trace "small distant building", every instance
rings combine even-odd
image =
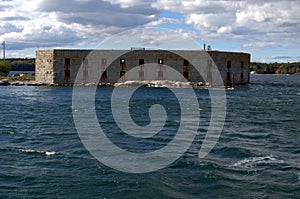
[[[95,75],[99,75],[97,84],[113,84],[122,81],[132,80],[127,78],[127,73],[132,69],[136,67],[138,68],[135,79],[141,81],[145,80],[148,72],[154,73],[153,80],[168,80],[168,75],[169,71],[166,66],[169,66],[181,74],[183,79],[176,79],[176,81],[186,80],[192,82],[204,82],[212,85],[215,84],[227,86],[244,84],[248,84],[250,80],[250,54],[246,53],[194,50],[150,50],[142,49],[120,50],[76,50],[59,49],[55,50],[40,50],[36,51],[36,69],[35,73],[37,82],[41,83],[63,85],[71,85],[75,83],[76,77],[82,80],[82,83],[91,83]],[[221,82],[214,83],[217,71],[221,78]],[[217,70],[213,69],[214,65]],[[98,74],[95,70],[100,71]]]

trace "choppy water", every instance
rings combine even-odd
[[[226,197],[243,198],[297,198],[300,194],[300,76],[254,75],[252,79],[252,84],[247,87],[242,87],[227,91],[228,109],[225,126],[218,143],[209,155],[204,159],[198,159],[198,153],[208,124],[210,113],[210,99],[206,90],[198,89],[196,91],[201,109],[201,125],[199,129],[200,134],[187,152],[178,160],[167,168],[147,174],[130,174],[117,171],[103,165],[90,155],[81,142],[75,128],[72,113],[72,88],[66,87],[0,87],[0,198],[182,198],[222,198]],[[178,105],[172,94],[165,89],[145,88],[136,93],[132,102],[137,107],[149,107],[155,100],[167,107],[170,121],[166,126],[164,136],[169,135],[169,139],[162,139],[128,142],[128,137],[119,135],[110,115],[110,96],[113,88],[102,88],[97,91],[96,106],[98,117],[106,132],[120,146],[132,151],[141,150],[153,151],[158,149],[169,143],[178,125]],[[144,109],[132,109],[132,116],[139,125],[147,125],[147,118]]]

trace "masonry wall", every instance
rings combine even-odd
[[[82,63],[84,58],[88,55],[90,51],[86,50],[54,50],[55,63],[54,70],[54,83],[59,84],[73,84],[75,80],[78,70],[80,67]],[[69,66],[66,65],[66,61],[69,60]],[[69,69],[69,77],[65,77],[68,75],[66,74]]]
[[[222,85],[231,85],[233,80],[235,84],[245,84],[249,82],[249,77],[250,55],[245,53],[237,53],[213,51],[183,51],[177,50],[173,51],[153,50],[137,50],[133,51],[127,50],[97,50],[93,51],[87,50],[42,50],[37,52],[36,81],[51,84],[53,83],[62,85],[64,84],[85,83],[113,83],[130,80],[165,80],[182,81],[187,80],[193,82],[207,82],[211,84]],[[216,82],[218,73],[218,69],[221,74],[222,82]],[[173,75],[173,71],[168,67],[170,67],[177,71],[180,75]],[[201,74],[194,67],[200,67]],[[217,68],[210,67],[216,63]]]
[[[54,82],[54,51],[52,50],[40,50],[36,51],[36,61],[35,76],[35,80],[40,83],[53,84]]]
[[[223,79],[224,83],[224,85],[228,85],[232,84],[233,79],[234,80],[234,84],[246,84],[250,82],[250,54],[244,53],[223,52],[215,51],[208,51],[208,52],[218,67]],[[229,80],[227,76],[229,72],[230,74],[230,78]]]
[[[188,62],[187,66],[184,66],[184,62],[185,58],[180,56],[180,53],[176,54],[176,53],[169,51],[156,50],[146,51],[130,51],[116,59],[110,66],[107,71],[107,75],[110,76],[108,80],[113,83],[120,81],[120,72],[122,69],[119,62],[123,59],[126,63],[126,67],[125,69],[126,73],[136,67],[138,68],[135,72],[136,76],[131,75],[129,76],[125,75],[121,81],[132,80],[164,80],[181,81],[185,81],[183,74],[185,68],[187,68],[188,75],[187,79],[194,82],[199,81],[204,81],[204,78],[200,76],[193,66],[192,63]],[[174,75],[174,71],[169,68],[172,68],[179,73]],[[141,78],[140,72],[144,73],[144,78]],[[138,63],[143,60],[144,64]],[[189,54],[195,53],[197,52],[189,52]],[[163,63],[159,63],[160,60]]]

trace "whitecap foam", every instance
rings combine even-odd
[[[256,157],[247,158],[239,161],[233,165],[236,167],[251,168],[259,164],[277,164],[275,163],[281,164],[285,162],[276,158],[272,155],[268,155],[270,156]]]
[[[45,154],[47,156],[51,156],[57,154],[56,152],[43,151],[35,150],[29,150],[31,149],[27,150],[22,149],[18,151],[21,151],[19,152],[32,153]]]
[[[9,132],[0,132],[0,134],[6,134],[11,135],[15,134],[15,132],[7,131]]]
[[[44,153],[48,156],[51,156],[56,154],[56,152],[46,152]]]

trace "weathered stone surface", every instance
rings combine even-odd
[[[42,83],[49,85],[71,85],[75,84],[92,86],[93,85],[100,85],[104,86],[126,81],[131,80],[135,81],[168,80],[185,82],[186,79],[194,85],[214,86],[240,84],[247,84],[250,80],[249,78],[250,54],[244,53],[192,50],[188,51],[180,50],[173,50],[169,51],[159,50],[97,50],[93,51],[89,50],[38,50],[36,53],[36,81]],[[171,72],[166,65],[181,73],[181,78],[168,76]],[[133,74],[137,75],[129,77],[127,74],[136,67],[140,68]],[[198,64],[200,65],[201,75],[193,66]],[[217,82],[216,80],[219,73],[221,76],[221,81]],[[151,73],[154,74],[152,78],[146,76]],[[212,65],[216,65],[217,71],[213,69]],[[125,65],[121,64],[124,59]],[[79,81],[75,82],[76,76]],[[158,64],[161,60],[163,64]]]

